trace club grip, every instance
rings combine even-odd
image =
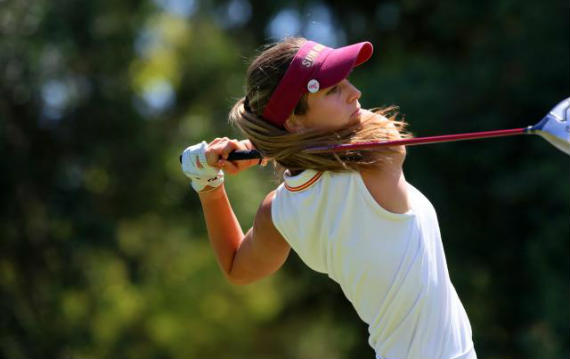
[[[231,161],[240,160],[262,159],[262,155],[256,150],[246,150],[244,151],[234,151],[229,154],[227,160]]]

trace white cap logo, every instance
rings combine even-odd
[[[319,91],[320,86],[319,82],[315,79],[311,79],[307,84],[307,88],[310,93],[315,93]]]

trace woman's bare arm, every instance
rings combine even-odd
[[[210,240],[220,266],[227,279],[234,284],[247,284],[260,279],[273,273],[283,265],[290,251],[290,247],[275,228],[271,218],[271,202],[273,198],[274,192],[270,193],[262,203],[258,211],[252,228],[244,235],[241,227],[232,209],[224,188],[222,186],[212,191],[200,193],[200,197]]]
[[[273,224],[271,216],[271,204],[275,192],[268,194],[261,204],[256,215],[253,227],[244,235],[242,228],[232,208],[223,185],[214,189],[207,187],[199,194],[210,241],[222,271],[230,282],[237,284],[247,284],[271,274],[283,265],[290,250],[289,245],[276,229]],[[257,164],[257,160],[231,162],[226,160],[229,153],[234,150],[253,148],[248,141],[237,141],[224,138],[213,140],[206,151],[206,158],[209,165],[223,168],[226,173],[236,174],[252,166]]]

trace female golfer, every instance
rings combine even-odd
[[[339,284],[361,318],[369,327],[369,342],[379,358],[422,358],[427,359],[476,358],[469,320],[449,277],[436,214],[430,202],[415,188],[406,182],[402,168],[405,156],[405,147],[394,147],[381,151],[352,151],[339,154],[303,152],[307,147],[363,141],[397,139],[405,135],[402,122],[396,120],[394,107],[369,112],[360,108],[361,93],[347,78],[352,69],[370,58],[373,50],[371,43],[365,42],[334,49],[300,38],[288,38],[268,48],[255,58],[247,72],[246,96],[237,101],[229,115],[230,121],[239,127],[248,140],[239,141],[221,138],[191,146],[182,153],[182,167],[200,198],[211,243],[223,272],[231,283],[242,284],[251,283],[275,272],[285,262],[291,246],[311,269],[326,274]],[[254,148],[274,163],[285,180],[262,201],[251,229],[244,234],[235,216],[223,186],[224,172],[235,174],[257,164],[258,160],[228,161],[229,152]]]

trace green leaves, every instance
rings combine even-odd
[[[404,1],[375,5],[358,2],[279,2],[191,1],[177,13],[175,1],[137,2],[5,1],[0,4],[0,192],[0,293],[1,297],[0,352],[5,357],[91,357],[95,356],[156,357],[254,356],[359,357],[374,355],[367,343],[367,331],[336,284],[324,276],[309,271],[293,253],[280,273],[247,287],[234,287],[225,281],[210,249],[199,202],[179,168],[178,155],[189,144],[224,136],[240,136],[227,125],[227,111],[242,94],[246,63],[268,38],[268,22],[283,9],[293,9],[302,32],[318,17],[305,9],[328,7],[335,38],[346,43],[369,40],[376,46],[373,59],[355,70],[350,79],[363,91],[363,107],[397,104],[416,136],[525,126],[537,122],[557,101],[569,94],[568,16],[560,4],[503,0],[486,3]],[[406,164],[406,178],[426,194],[438,210],[450,274],[471,319],[478,356],[561,356],[568,352],[568,251],[569,247],[567,159],[536,137],[410,147]],[[225,180],[230,199],[245,231],[249,228],[261,199],[277,185],[271,168],[256,168]],[[232,17],[227,9],[246,9],[246,16]],[[240,20],[226,26],[220,21],[226,17]]]

